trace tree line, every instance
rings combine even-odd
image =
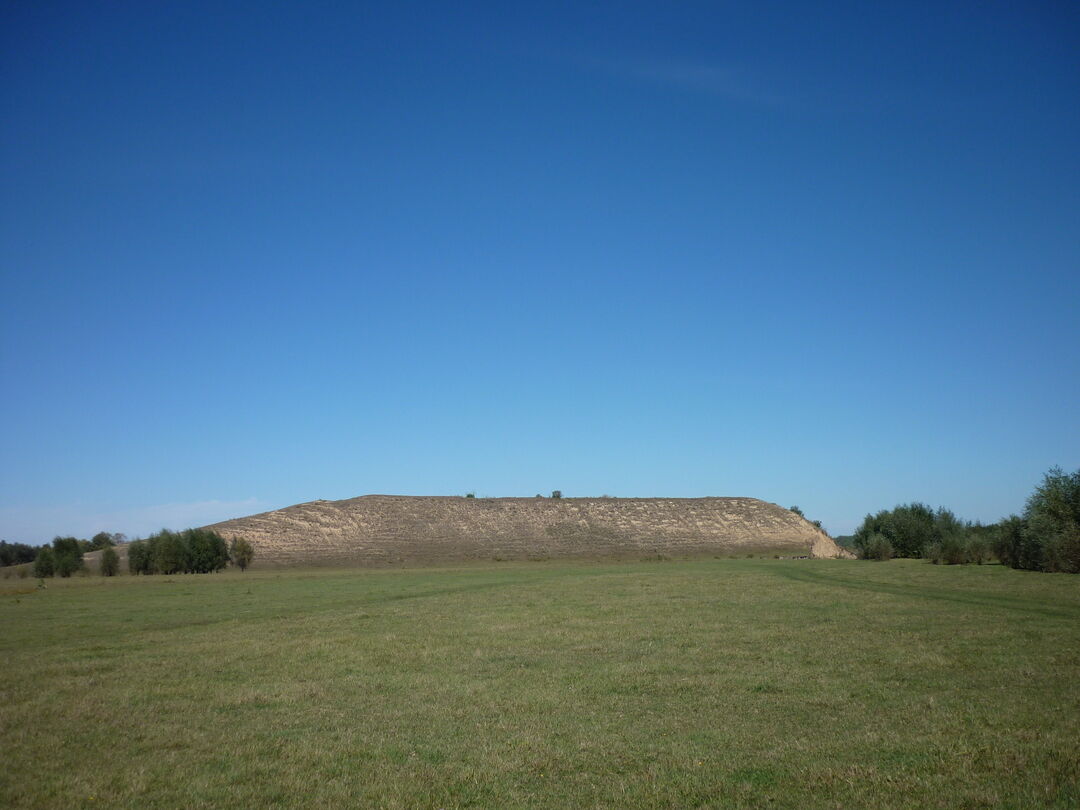
[[[942,564],[981,564],[995,557],[1003,564],[1019,569],[1039,571],[1080,573],[1080,470],[1068,474],[1056,467],[1049,470],[1027,500],[1022,516],[1012,515],[995,524],[987,525],[961,520],[946,508],[933,509],[922,503],[905,504],[867,516],[853,536],[853,544],[860,558],[882,560],[894,557],[920,557]]]
[[[229,544],[218,532],[205,529],[189,529],[177,532],[164,529],[144,540],[138,538],[127,545],[129,573],[136,574],[207,573],[221,570],[231,563],[245,571],[254,558],[254,548],[246,539],[235,536]],[[32,572],[36,578],[67,577],[86,568],[83,556],[86,551],[101,550],[100,571],[103,576],[114,576],[119,573],[120,559],[113,545],[123,540],[123,536],[100,533],[91,542],[71,537],[56,537],[51,544],[37,548],[25,546],[33,552],[32,556],[22,549],[17,549],[21,562],[28,556],[33,561]]]
[[[130,574],[141,574],[208,573],[221,570],[231,562],[243,571],[249,566],[254,556],[254,550],[249,541],[235,536],[229,544],[217,531],[205,529],[189,529],[179,532],[164,529],[144,540],[136,540],[128,546],[128,563]]]

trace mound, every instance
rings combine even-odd
[[[257,565],[368,565],[419,564],[473,560],[669,556],[718,556],[755,554],[826,557],[848,556],[823,532],[787,509],[752,498],[576,498],[572,499],[427,497],[373,495],[338,501],[315,501],[207,526],[227,536],[242,535],[255,545]]]

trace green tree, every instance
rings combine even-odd
[[[231,542],[229,549],[232,562],[243,571],[250,566],[254,556],[254,549],[251,543],[245,539],[240,537],[234,537]]]
[[[35,559],[33,567],[33,575],[37,578],[42,578],[53,577],[55,570],[55,556],[53,550],[50,546],[43,546],[39,551]]]
[[[31,562],[35,560],[39,549],[27,544],[19,543],[9,543],[5,541],[0,541],[0,566],[8,566]]]
[[[937,526],[937,513],[927,505],[919,503],[912,503],[897,506],[892,510],[883,510],[874,515],[867,515],[863,523],[856,531],[853,537],[854,543],[861,556],[865,557],[870,540],[874,535],[881,534],[889,543],[894,557],[920,557],[925,547],[941,538]],[[951,515],[946,509],[938,512]]]
[[[74,537],[55,537],[52,544],[55,561],[55,573],[62,577],[69,577],[83,567],[83,542]]]
[[[193,573],[206,573],[220,570],[227,565],[229,558],[228,551],[224,538],[214,531],[205,529],[188,529],[180,535],[186,547],[187,553],[187,571]]]
[[[188,571],[187,548],[183,538],[178,533],[163,529],[155,535],[151,535],[147,542],[151,557],[151,567],[154,572],[168,575]]]
[[[101,562],[101,574],[108,577],[115,576],[119,571],[119,557],[113,546],[107,546],[102,553]]]
[[[886,536],[880,533],[875,532],[868,536],[859,550],[859,556],[865,559],[884,561],[891,559],[894,555],[894,550],[890,542]]]
[[[1012,515],[1000,521],[994,529],[992,542],[993,552],[1002,564],[1015,568],[1020,568],[1019,562],[1025,529],[1024,519],[1016,515]]]
[[[114,546],[124,540],[124,535],[119,533],[111,533],[103,531],[93,536],[89,542],[89,550],[99,550],[110,546]]]
[[[150,556],[146,541],[142,540],[136,540],[128,545],[128,565],[130,574],[148,574],[153,572],[150,569]]]
[[[553,490],[550,497],[553,499],[559,499],[563,498],[561,490]]]
[[[804,512],[796,505],[792,505],[794,506],[789,507],[789,511],[793,512],[801,517],[805,517]]]
[[[1020,556],[1020,567],[1055,572],[1080,573],[1080,469],[1072,473],[1066,473],[1058,466],[1048,471],[1027,501],[1024,515],[1025,527]]]

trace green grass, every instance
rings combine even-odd
[[[1077,807],[1080,801],[1080,577],[1019,572],[997,566],[945,567],[916,562],[714,560],[615,564],[532,563],[436,570],[285,572],[51,581],[47,590],[23,593],[35,580],[0,582],[0,805],[18,807],[845,807]]]

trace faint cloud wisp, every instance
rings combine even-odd
[[[790,99],[768,87],[766,83],[750,75],[746,71],[732,67],[693,63],[661,62],[640,62],[613,60],[605,60],[598,63],[605,71],[617,76],[690,91],[720,96],[736,101],[769,107],[777,107],[789,103]]]

